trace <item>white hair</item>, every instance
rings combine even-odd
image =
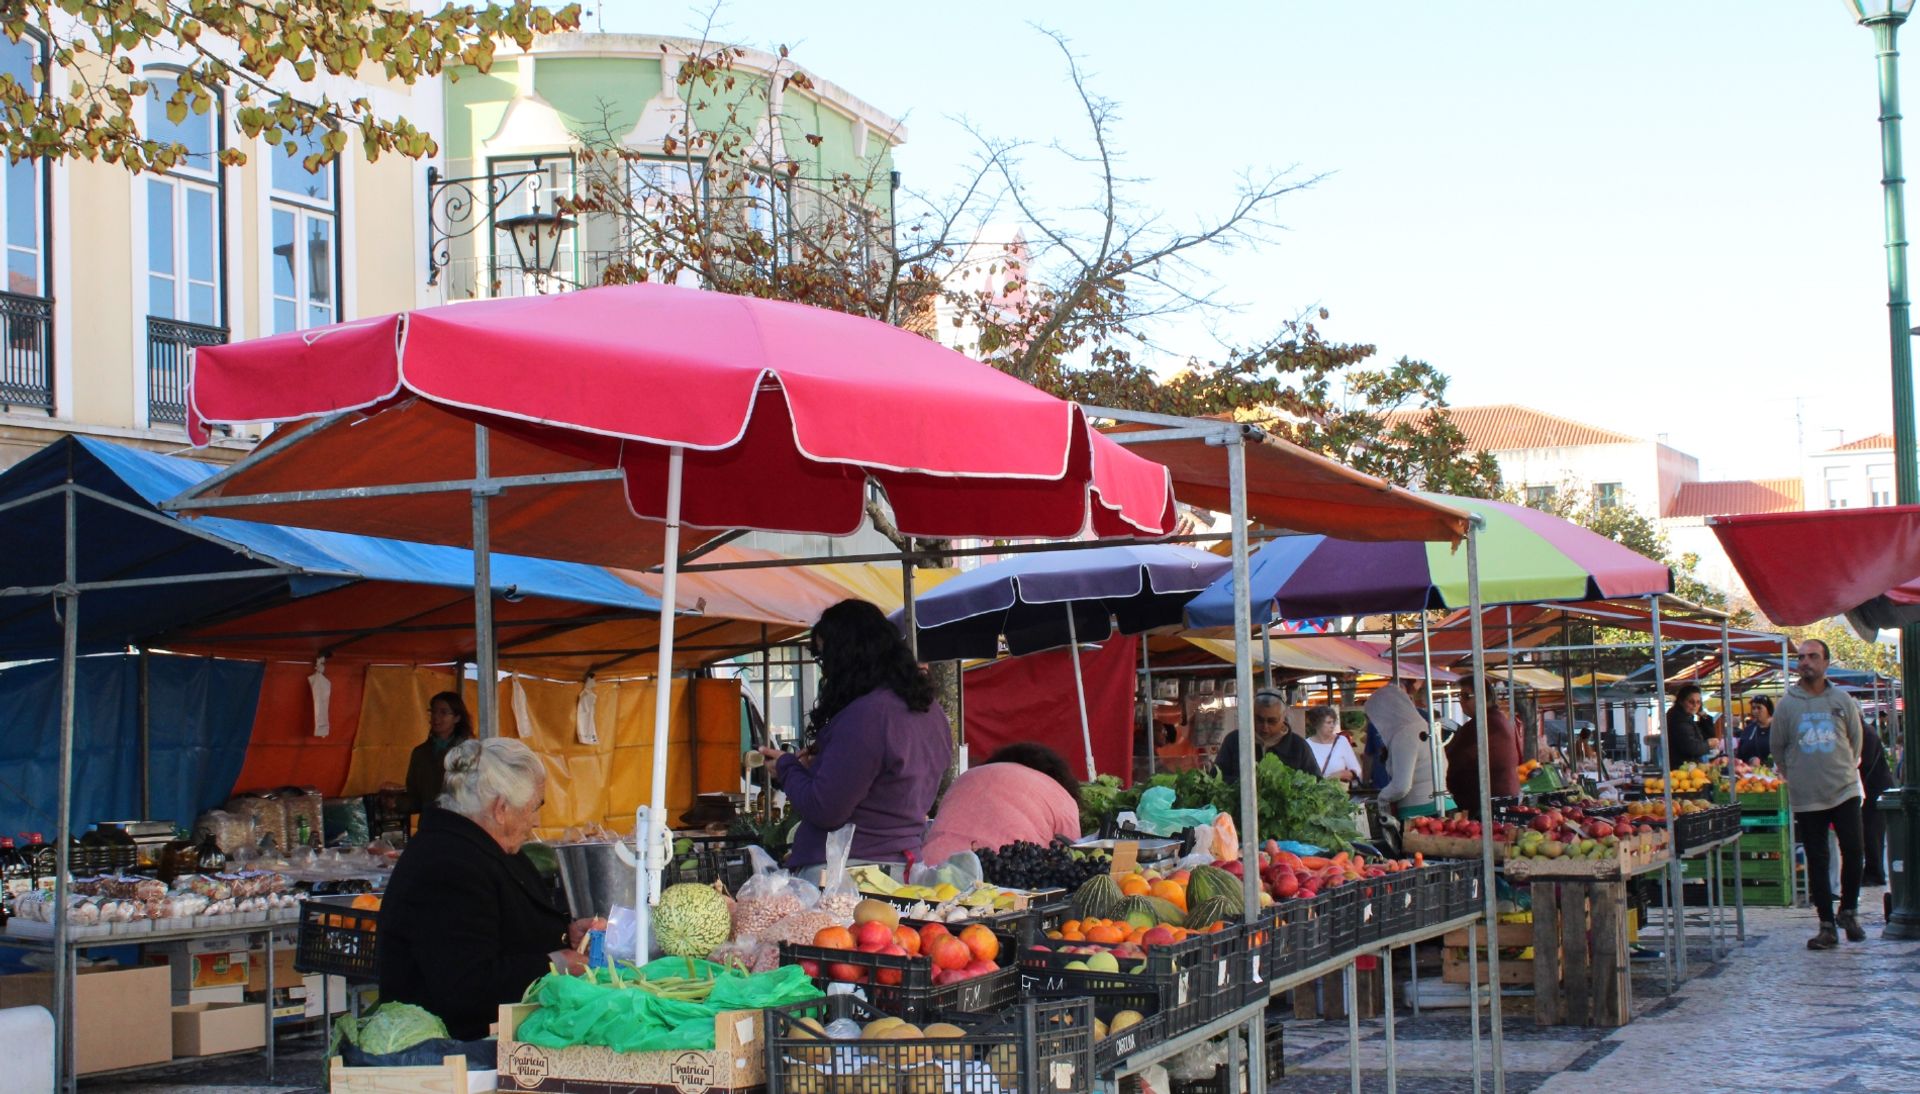
[[[524,807],[534,800],[545,779],[545,770],[539,758],[521,741],[511,738],[465,739],[450,750],[444,761],[446,774],[442,793],[437,804],[441,807],[475,820],[485,814],[496,800],[516,808]]]

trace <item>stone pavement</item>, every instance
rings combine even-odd
[[[1920,1092],[1920,943],[1881,941],[1877,888],[1865,894],[1870,941],[1817,954],[1804,948],[1816,922],[1806,909],[1750,909],[1747,943],[1719,965],[1707,965],[1670,996],[1664,995],[1659,965],[1635,971],[1635,1022],[1619,1030],[1539,1029],[1528,1015],[1509,1015],[1504,1027],[1507,1089],[1515,1094],[1629,1094],[1846,1091]],[[317,1040],[283,1042],[278,1085],[264,1084],[259,1056],[177,1068],[137,1080],[83,1082],[89,1094],[306,1094],[317,1092],[321,1065]],[[1472,1094],[1469,1022],[1463,1011],[1427,1011],[1416,1021],[1402,1010],[1397,1026],[1399,1090],[1412,1094]],[[1349,1090],[1346,1022],[1289,1022],[1286,1029],[1286,1078],[1273,1089],[1288,1094],[1333,1094]],[[1385,1091],[1383,1026],[1378,1020],[1361,1024],[1364,1089],[1370,1093]]]
[[[1869,940],[1821,953],[1804,948],[1817,923],[1809,909],[1752,909],[1747,914],[1747,942],[1721,964],[1702,967],[1671,996],[1664,995],[1660,965],[1635,968],[1635,1021],[1615,1031],[1536,1027],[1526,1014],[1504,1022],[1507,1090],[1516,1094],[1569,1094],[1685,1091],[1692,1094],[1744,1091],[1920,1091],[1920,943],[1881,940],[1878,888],[1863,894]],[[1462,1012],[1429,1012],[1417,1021],[1402,1013],[1395,1029],[1399,1090],[1412,1094],[1464,1094],[1473,1090],[1468,1020]],[[1291,1094],[1329,1094],[1350,1089],[1345,1022],[1288,1023],[1287,1077],[1273,1089]],[[1379,1022],[1362,1023],[1361,1059],[1365,1091],[1384,1091],[1384,1034]],[[1695,942],[1694,961],[1707,957],[1704,945]]]

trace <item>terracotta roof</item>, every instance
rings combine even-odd
[[[1525,449],[1640,443],[1642,439],[1515,404],[1449,408],[1452,419],[1464,434],[1471,449],[1494,452]],[[1396,412],[1383,416],[1388,427],[1403,421],[1417,421],[1430,412],[1422,410]]]
[[[1831,452],[1889,450],[1894,447],[1894,436],[1889,433],[1876,433],[1827,450]]]
[[[1691,517],[1757,513],[1797,512],[1804,508],[1803,483],[1798,477],[1763,480],[1694,481],[1682,484],[1667,512],[1667,517]]]

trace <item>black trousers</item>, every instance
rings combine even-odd
[[[1886,861],[1886,825],[1884,812],[1877,806],[1877,796],[1862,803],[1862,821],[1864,856],[1863,882],[1884,884],[1887,878]]]
[[[1840,913],[1857,913],[1864,861],[1861,798],[1854,797],[1830,809],[1794,813],[1797,836],[1804,848],[1810,895],[1821,922],[1833,922],[1835,918],[1827,834],[1831,828],[1839,845],[1841,876]]]

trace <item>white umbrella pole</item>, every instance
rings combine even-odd
[[[1070,643],[1069,648],[1076,688],[1079,718],[1082,731],[1088,781],[1092,781],[1097,775],[1088,716],[1084,683],[1081,666],[1076,624],[1073,615],[1073,605],[1070,601],[1066,605],[1066,612]]]
[[[667,753],[670,737],[671,700],[684,450],[677,445],[669,449],[668,480],[665,519],[661,620],[655,688],[653,763],[649,802],[636,815],[636,839],[639,862],[636,891],[639,948],[644,955],[649,945],[650,905],[659,899],[660,873],[670,854],[671,839],[667,802]]]
[[[1484,923],[1490,938],[1498,932],[1498,920],[1490,778],[1489,726],[1496,713],[1487,681],[1477,534],[1479,518],[1468,526],[1466,542],[1472,651],[1479,799],[1478,815],[1482,823],[1481,848]],[[1493,1094],[1505,1094],[1505,1074],[1503,1054],[1502,987],[1498,947],[1488,944],[1488,974]],[[1479,1003],[1476,999],[1472,1005],[1477,1016]]]
[[[1147,769],[1150,776],[1157,771],[1157,722],[1155,717],[1157,704],[1154,693],[1150,659],[1148,635],[1143,633],[1140,637],[1143,683],[1145,698],[1147,749]]]

